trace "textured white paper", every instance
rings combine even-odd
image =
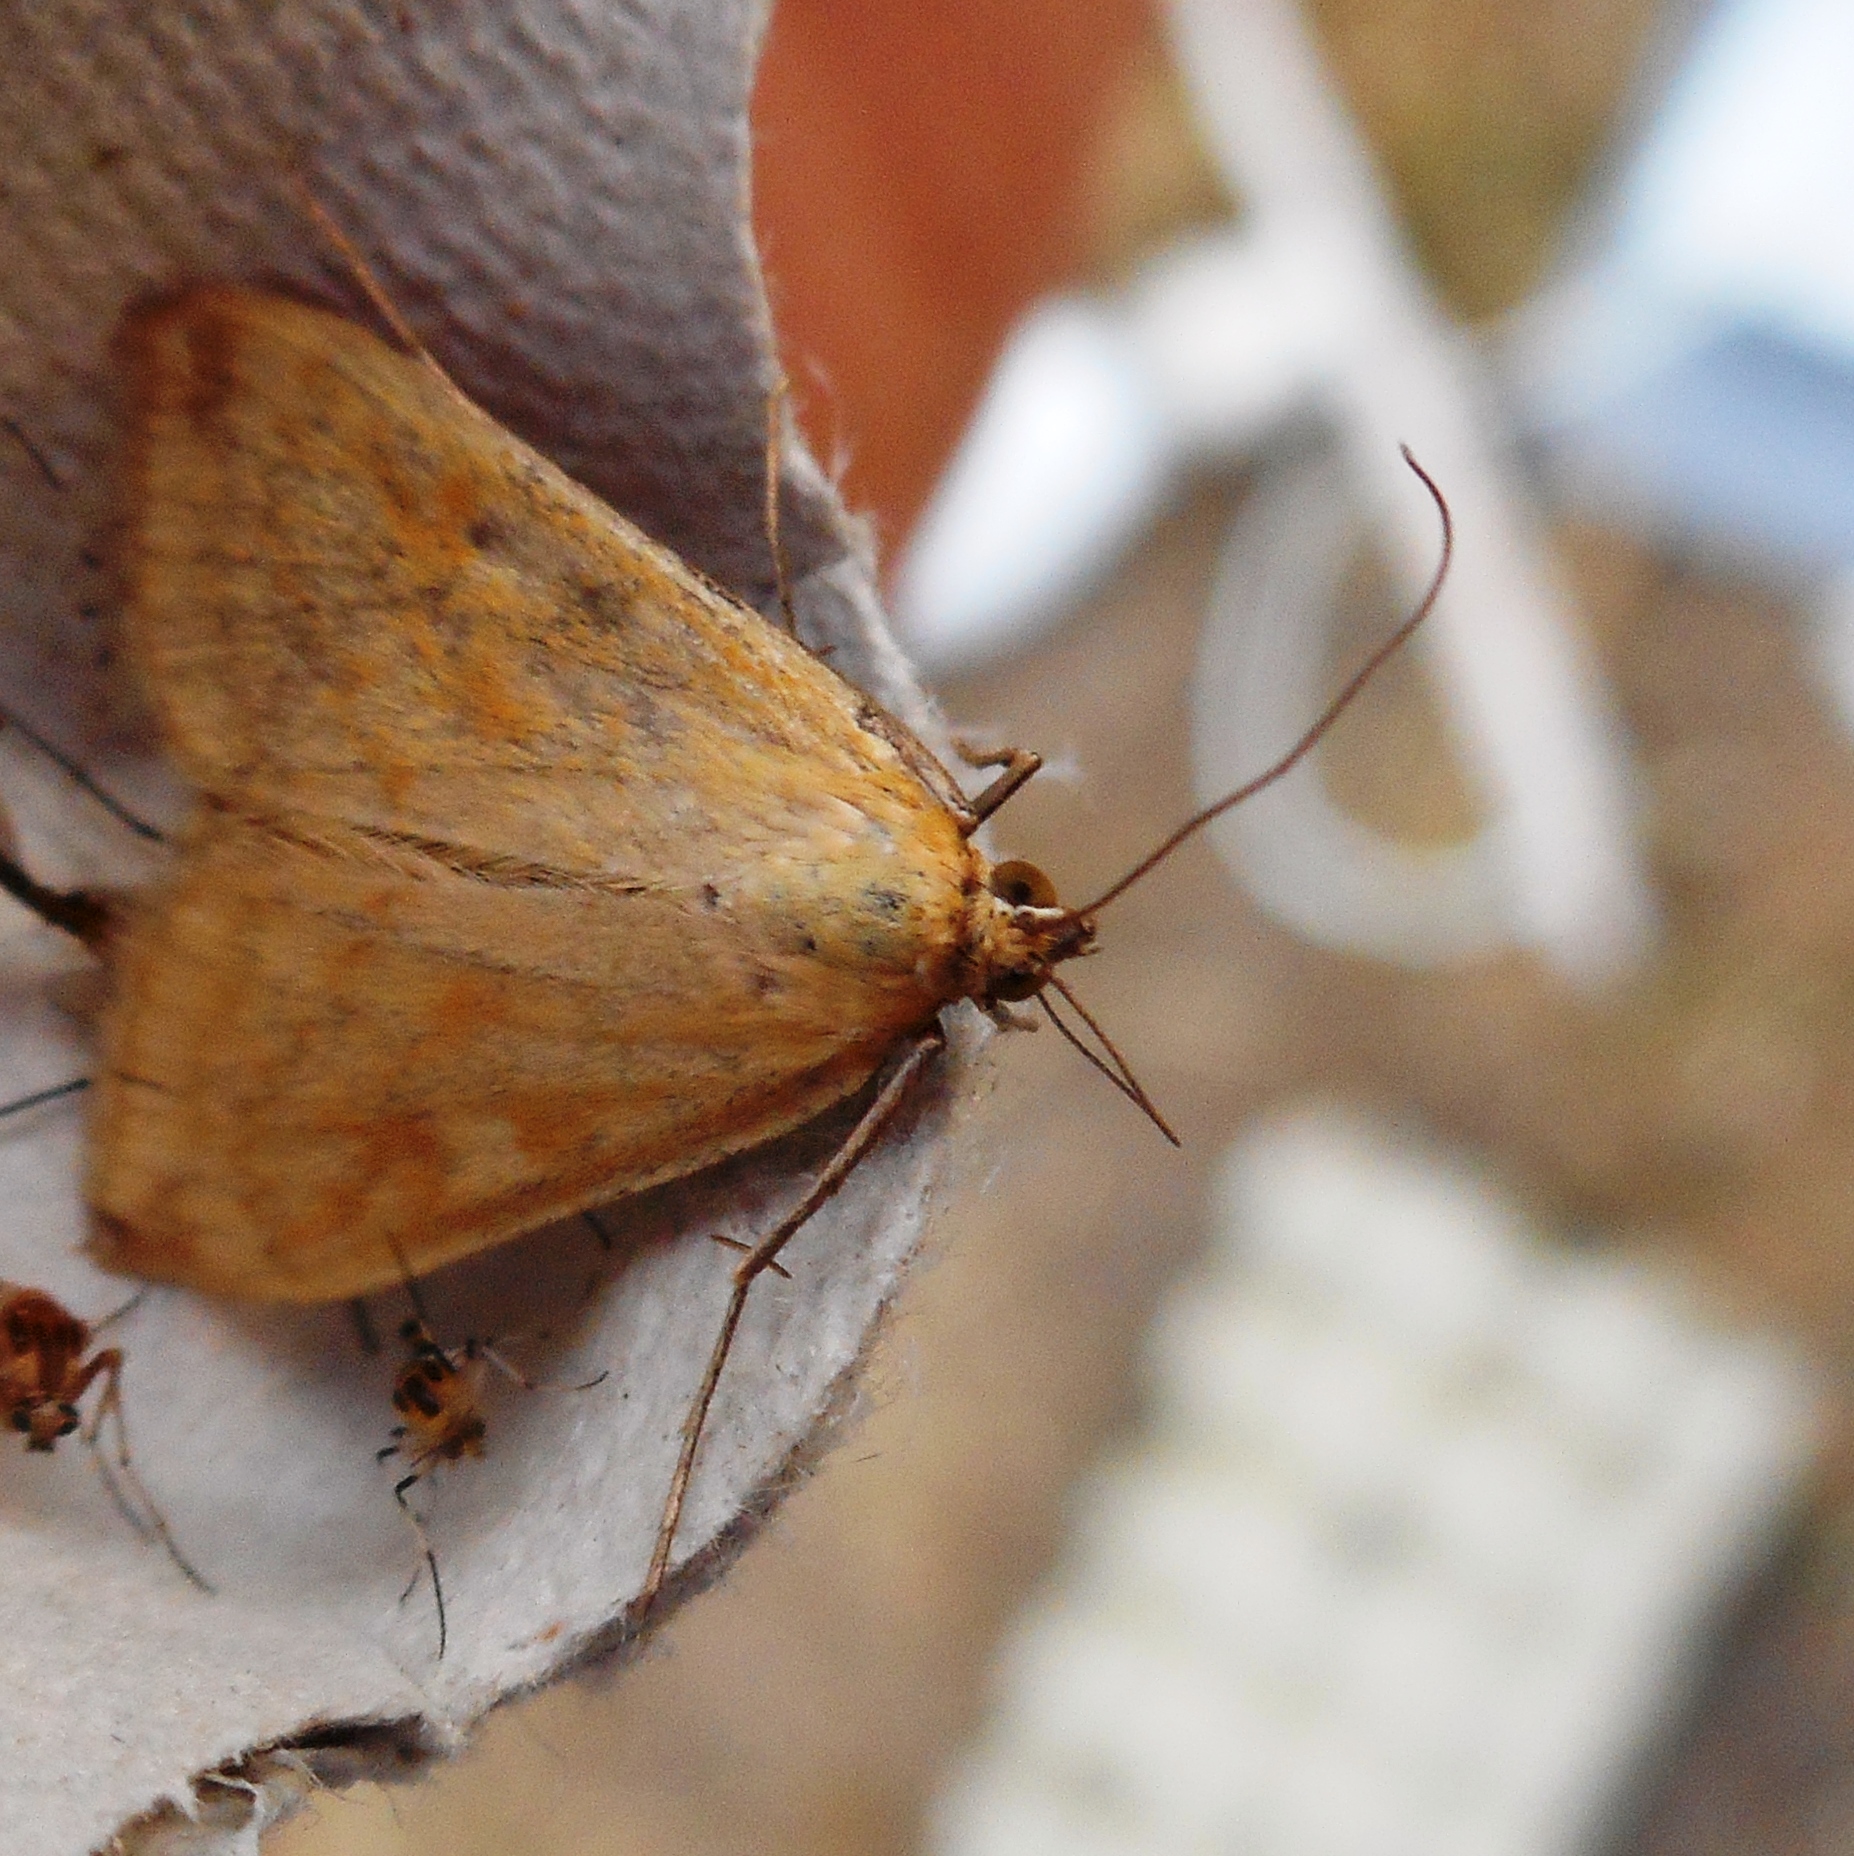
[[[115,382],[108,344],[125,302],[198,275],[278,282],[362,310],[304,210],[307,189],[354,239],[439,358],[497,416],[722,583],[768,607],[774,575],[762,515],[767,367],[763,297],[746,227],[746,103],[760,0],[186,0],[157,7],[40,0],[0,13],[0,408],[43,454],[60,488],[17,445],[0,447],[0,698],[157,814],[175,803],[109,670],[107,539]],[[704,1234],[762,1232],[847,1125],[842,1117],[735,1166],[613,1211],[614,1254],[577,1220],[430,1279],[426,1300],[440,1341],[496,1335],[537,1379],[609,1378],[590,1391],[495,1392],[488,1459],[438,1475],[418,1491],[447,1588],[451,1643],[440,1663],[428,1583],[400,1596],[421,1565],[380,1463],[402,1298],[375,1298],[386,1351],[368,1358],[348,1312],[237,1309],[156,1289],[109,1333],[127,1350],[127,1411],[143,1477],[217,1593],[205,1597],[125,1526],[75,1445],[49,1459],[0,1454],[0,1847],[11,1856],[84,1856],[120,1833],[126,1851],[254,1849],[255,1826],[313,1781],[393,1774],[446,1749],[495,1701],[625,1645],[688,1400],[714,1337],[733,1259]],[[674,1597],[717,1573],[819,1441],[920,1232],[936,1135],[954,1091],[942,1073],[910,1119],[787,1252],[795,1280],[762,1279],[724,1382],[681,1534]],[[126,1287],[78,1258],[81,1098],[0,1123],[0,1275],[44,1287],[93,1318],[122,1304]],[[834,664],[916,722],[922,705],[875,612],[868,568],[815,466],[787,456],[786,542],[807,635],[835,646]],[[0,1099],[85,1072],[84,957],[0,903]],[[0,779],[29,868],[50,882],[130,880],[149,855],[10,731],[0,731]]]

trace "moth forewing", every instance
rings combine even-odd
[[[133,656],[179,761],[203,794],[169,878],[126,918],[94,1112],[88,1188],[102,1255],[112,1266],[238,1296],[317,1301],[358,1293],[421,1272],[559,1216],[692,1171],[800,1125],[867,1082],[890,1052],[968,984],[969,915],[986,866],[932,782],[933,756],[795,641],[710,585],[464,401],[430,368],[336,317],[276,298],[212,288],[141,313],[123,339],[133,384],[127,629]]]

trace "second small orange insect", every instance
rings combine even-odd
[[[11,1428],[24,1437],[27,1451],[50,1453],[61,1439],[81,1431],[118,1506],[134,1528],[159,1540],[184,1576],[201,1589],[211,1588],[178,1548],[163,1517],[134,1470],[122,1410],[123,1352],[115,1346],[90,1352],[94,1329],[48,1293],[16,1283],[0,1281],[0,1400]],[[102,1451],[102,1427],[113,1418],[117,1445],[113,1469]],[[87,1426],[80,1405],[92,1387],[103,1386]],[[122,1482],[135,1494],[134,1504],[125,1497]]]

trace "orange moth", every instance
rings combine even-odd
[[[963,999],[996,1017],[1062,983],[1055,968],[1094,949],[1097,912],[1240,793],[1199,815],[1090,906],[1064,908],[1041,870],[988,859],[974,833],[1040,765],[1016,751],[972,800],[911,732],[794,639],[655,543],[470,403],[387,313],[407,352],[340,317],[273,295],[209,285],[132,313],[119,343],[129,392],[123,619],[128,658],[196,801],[162,883],[122,904],[51,895],[10,864],[4,886],[105,953],[112,979],[91,1116],[85,1192],[106,1266],[224,1296],[320,1303],[373,1290],[762,1143],[867,1090],[861,1117],[800,1199],[743,1258],[683,1443],[644,1590],[661,1585],[708,1409],[752,1283],[858,1163],[944,1043],[941,1013]],[[1289,755],[1244,792],[1286,771],[1428,609],[1427,599]],[[1109,1045],[1109,1078],[1152,1112]]]

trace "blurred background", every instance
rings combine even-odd
[[[756,99],[758,224],[800,420],[876,533],[902,624],[950,720],[969,737],[1038,747],[1053,764],[996,822],[996,847],[1043,863],[1071,901],[1099,892],[1193,809],[1278,755],[1434,565],[1436,515],[1395,456],[1404,439],[1443,483],[1462,531],[1458,573],[1428,635],[1358,701],[1307,772],[1115,903],[1079,987],[1184,1139],[1178,1153],[1052,1035],[1003,1038],[920,1268],[870,1373],[863,1420],[720,1590],[690,1608],[640,1666],[504,1710],[464,1761],[414,1789],[333,1796],[270,1843],[277,1856],[490,1856],[491,1852],[1135,1853],[1826,1856],[1854,1841],[1854,916],[1854,19],[1817,0],[780,0]]]

